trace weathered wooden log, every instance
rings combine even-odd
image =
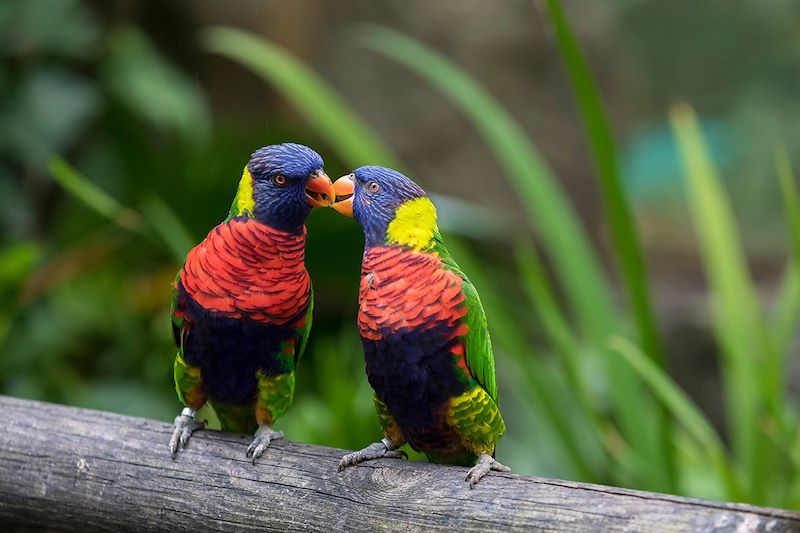
[[[466,469],[396,460],[379,460],[336,472],[343,451],[276,440],[255,466],[244,455],[249,437],[211,431],[197,432],[175,461],[170,459],[167,446],[172,426],[163,422],[0,396],[0,531],[19,529],[138,531],[262,530],[365,531],[393,530],[506,531],[527,529],[569,531],[758,531],[779,532],[800,531],[800,513],[735,504],[722,503],[580,483],[492,472],[472,491],[463,480]]]

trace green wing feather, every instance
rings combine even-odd
[[[177,394],[180,401],[186,405],[191,405],[196,408],[194,404],[200,401],[205,402],[205,398],[202,392],[202,380],[199,369],[188,365],[184,359],[184,342],[189,330],[188,320],[180,312],[177,286],[178,278],[177,278],[173,289],[171,303],[171,319],[173,339],[178,350],[173,367],[174,381]]]
[[[305,317],[305,325],[296,330],[296,336],[294,360],[295,368],[296,368],[306,348],[312,325],[314,302],[314,295],[313,286],[310,286],[309,301]]]
[[[314,302],[312,288],[309,295],[309,303],[305,315],[304,325],[295,329],[294,346],[294,352],[284,360],[284,372],[276,375],[267,376],[260,371],[257,374],[258,382],[257,386],[258,390],[257,404],[266,410],[268,423],[271,424],[286,412],[293,402],[295,387],[295,371],[302,355],[305,350],[312,325],[313,308]]]
[[[178,349],[179,355],[183,356],[183,337],[185,325],[185,319],[177,314],[179,302],[177,286],[180,276],[180,271],[176,276],[171,297],[171,302],[170,311],[173,339]]]
[[[486,316],[476,289],[451,256],[444,245],[440,234],[437,230],[434,237],[434,245],[432,251],[438,254],[447,268],[459,275],[463,279],[462,290],[468,310],[465,320],[469,331],[465,340],[466,361],[469,368],[475,378],[492,399],[497,403],[498,393],[496,382],[494,359]]]

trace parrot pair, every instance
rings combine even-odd
[[[255,463],[272,441],[284,436],[271,426],[292,405],[296,366],[305,348],[312,322],[313,288],[304,264],[305,221],[312,208],[330,206],[345,215],[354,217],[363,229],[365,241],[359,296],[358,325],[363,344],[366,369],[383,438],[361,450],[343,456],[339,470],[366,460],[404,456],[397,448],[407,443],[434,462],[470,466],[466,479],[472,487],[491,470],[510,471],[494,459],[495,445],[506,429],[498,408],[493,355],[485,316],[476,290],[446,250],[436,224],[436,209],[423,190],[403,174],[383,167],[364,166],[332,183],[323,168],[323,160],[314,150],[298,144],[287,143],[258,149],[246,165],[228,218],[190,251],[176,279],[172,305],[173,336],[178,349],[173,370],[178,397],[186,407],[175,420],[169,449],[173,457],[205,423],[196,419],[196,412],[209,401],[226,431],[256,432],[245,454]]]

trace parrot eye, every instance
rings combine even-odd
[[[285,187],[287,183],[287,179],[284,175],[278,174],[273,177],[272,180],[275,185],[279,187]]]
[[[380,189],[380,185],[375,181],[370,181],[370,182],[366,184],[366,189],[371,193],[377,193]]]

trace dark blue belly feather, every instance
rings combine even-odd
[[[263,323],[244,318],[230,318],[221,313],[208,312],[183,291],[181,296],[185,299],[187,316],[191,324],[190,332],[184,342],[184,360],[190,365],[200,369],[204,391],[212,402],[236,405],[253,405],[257,395],[256,371],[260,370],[267,375],[278,375],[292,370],[279,357],[281,342],[292,338],[296,333],[290,325],[277,326]]]
[[[445,323],[428,330],[401,330],[397,332],[384,331],[382,340],[376,341],[362,338],[369,382],[375,391],[378,398],[386,404],[412,447],[421,451],[445,449],[452,448],[455,436],[445,422],[446,406],[450,399],[467,391],[467,384],[457,377],[451,348],[457,341],[453,337],[453,328]]]

